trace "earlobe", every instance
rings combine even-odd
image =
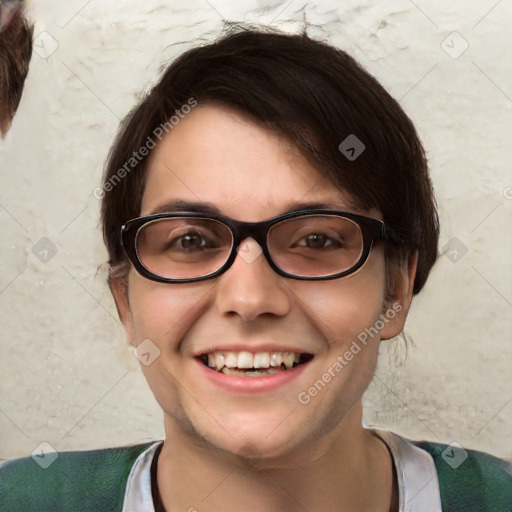
[[[413,296],[413,290],[416,273],[418,257],[418,253],[416,250],[410,257],[408,261],[399,268],[395,269],[392,277],[384,307],[383,315],[387,321],[381,331],[381,340],[387,340],[399,335],[403,331],[412,300]]]
[[[128,299],[128,290],[127,277],[125,278],[115,277],[111,275],[108,280],[110,289],[114,299],[119,317],[125,329],[127,340],[130,345],[135,346],[133,332],[132,315]]]

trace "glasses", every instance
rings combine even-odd
[[[228,270],[235,260],[241,242],[250,237],[258,243],[268,263],[277,274],[289,278],[303,280],[324,280],[340,278],[352,274],[364,265],[374,243],[382,240],[396,244],[403,244],[399,229],[378,220],[350,213],[327,210],[303,210],[282,215],[263,222],[243,222],[224,217],[206,215],[198,213],[165,213],[136,218],[125,223],[121,229],[121,240],[127,256],[140,274],[151,280],[168,283],[187,283],[213,278]]]

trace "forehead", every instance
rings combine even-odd
[[[263,220],[287,211],[295,203],[329,203],[339,209],[356,211],[355,205],[348,194],[338,189],[305,159],[294,145],[239,113],[224,106],[214,105],[198,105],[170,131],[153,151],[148,162],[148,172],[140,215],[146,215],[162,210],[162,206],[177,200],[209,203],[215,205],[221,214],[240,220],[252,221]]]

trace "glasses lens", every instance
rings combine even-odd
[[[359,261],[363,251],[363,236],[359,225],[350,219],[332,215],[309,215],[311,216],[298,217],[282,221],[271,228],[268,235],[268,247],[274,263],[285,272],[298,276],[313,277],[331,276],[352,269]]]
[[[162,277],[172,279],[190,279],[207,275],[216,271],[226,262],[230,254],[233,242],[231,232],[228,227],[216,220],[190,217],[158,219],[143,225],[139,230],[136,237],[136,250],[141,263],[151,272]]]

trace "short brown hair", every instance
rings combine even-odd
[[[189,50],[169,65],[158,82],[123,121],[108,156],[104,177],[104,185],[123,167],[137,149],[143,146],[156,127],[169,121],[176,111],[192,97],[200,103],[219,102],[244,113],[270,130],[290,140],[316,168],[323,172],[340,189],[348,192],[363,209],[376,208],[381,212],[385,221],[401,228],[407,235],[407,242],[401,247],[388,244],[386,254],[387,268],[405,260],[418,250],[418,266],[414,284],[414,294],[421,290],[436,259],[439,230],[437,211],[424,150],[412,122],[399,105],[371,75],[359,66],[354,59],[341,50],[322,42],[311,39],[306,33],[291,35],[268,31],[237,28],[211,44]],[[122,223],[139,215],[145,182],[147,157],[102,197],[102,217],[104,238],[109,254],[109,265],[128,268],[119,234]],[[364,151],[352,162],[337,147],[350,135],[355,135],[365,146]]]

